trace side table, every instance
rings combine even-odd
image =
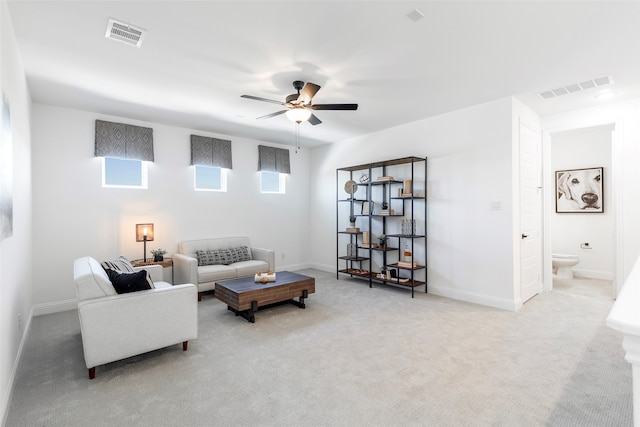
[[[165,257],[162,261],[153,261],[153,258],[147,258],[147,260],[142,259],[134,260],[130,261],[133,267],[140,267],[152,265],[159,265],[163,267],[164,271],[163,276],[165,277],[165,281],[170,281],[167,278],[166,269],[171,269],[170,274],[170,279],[171,277],[170,283],[173,284],[173,262],[172,258]]]

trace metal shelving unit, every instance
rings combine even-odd
[[[370,288],[375,284],[383,284],[410,288],[412,297],[416,287],[424,286],[427,293],[426,234],[427,204],[426,197],[427,158],[411,156],[407,157],[340,168],[336,169],[336,183],[337,279],[344,275],[368,281]],[[401,229],[402,219],[409,219],[415,222],[416,229],[419,225],[425,233],[417,233],[412,229],[410,234]],[[355,216],[360,226],[357,231],[346,231],[349,215]],[[411,263],[413,267],[400,264],[403,260],[403,244],[411,251]],[[355,181],[358,189],[351,194],[346,192],[344,186],[347,181]],[[373,237],[373,230],[386,236],[385,244],[380,246]],[[356,245],[356,254],[347,254],[347,244]],[[412,188],[408,194],[402,191],[410,178]],[[401,173],[405,179],[397,179],[390,174]],[[380,273],[372,270],[377,264],[380,268]],[[416,258],[415,254],[418,249],[420,255]]]

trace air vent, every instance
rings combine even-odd
[[[544,99],[551,99],[560,96],[581,91],[606,85],[612,84],[614,82],[610,76],[606,76],[584,81],[579,83],[572,84],[554,89],[538,93],[539,96]]]
[[[140,47],[147,31],[141,28],[132,26],[132,25],[121,22],[114,19],[109,19],[105,37],[114,40],[138,47]]]

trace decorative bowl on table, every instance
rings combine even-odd
[[[259,272],[254,275],[254,281],[257,283],[262,283],[275,282],[276,280],[276,273],[271,271],[270,271],[266,273]]]

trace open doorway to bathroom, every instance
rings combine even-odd
[[[592,126],[558,131],[549,134],[549,140],[546,172],[548,176],[546,183],[547,193],[545,233],[548,238],[545,247],[545,266],[550,268],[545,285],[552,289],[557,286],[588,284],[590,279],[610,283],[611,295],[615,295],[615,281],[617,267],[616,252],[616,201],[614,187],[616,162],[614,147],[615,124],[607,123]],[[594,196],[599,199],[599,206],[586,207],[581,198],[593,200]],[[566,210],[567,199],[578,200]],[[585,190],[579,188],[585,186],[591,189]],[[594,185],[596,179],[601,186]],[[580,192],[590,194],[584,197]],[[560,171],[572,171],[567,174]]]

